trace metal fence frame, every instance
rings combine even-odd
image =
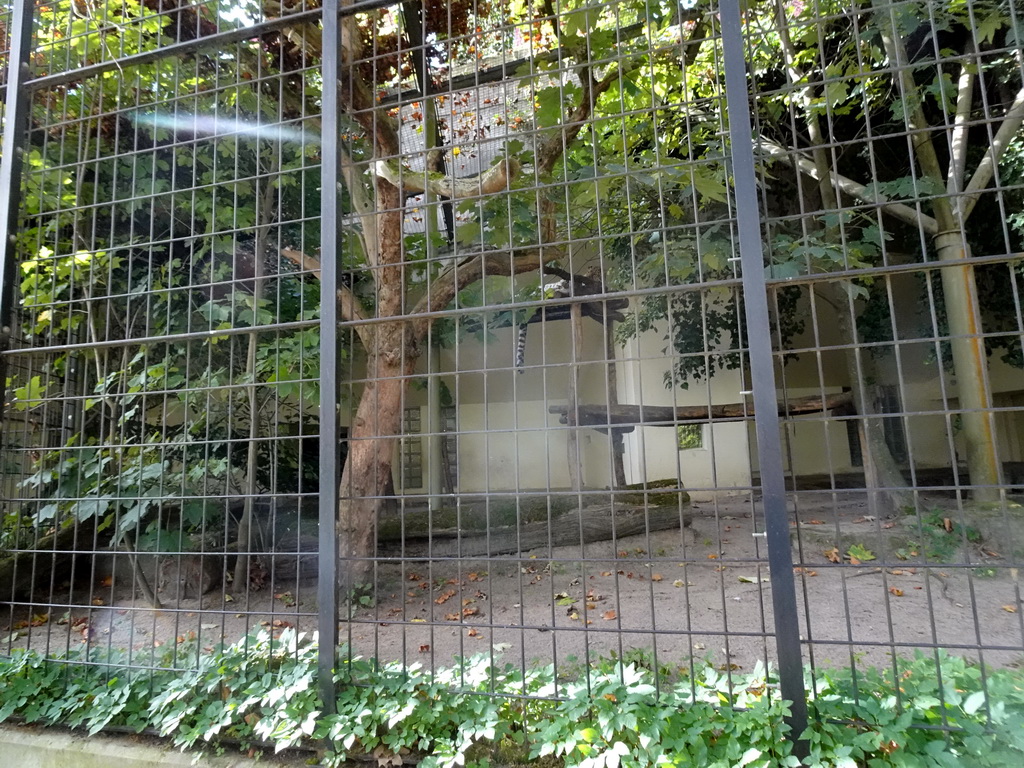
[[[774,608],[773,628],[782,697],[794,703],[790,723],[799,734],[807,720],[797,586],[795,582],[781,432],[783,421],[777,413],[775,365],[769,309],[770,288],[785,281],[767,279],[762,238],[763,219],[755,170],[755,147],[752,136],[748,63],[738,0],[723,0],[720,5],[727,101],[730,115],[729,137],[747,331],[749,335],[749,368],[752,380],[751,401],[755,416],[765,537]],[[341,78],[341,17],[397,4],[383,0],[345,4],[337,0],[325,0],[322,9],[307,9],[291,16],[170,45],[162,49],[70,71],[33,77],[29,68],[35,0],[23,0],[14,4],[11,61],[7,82],[0,187],[6,202],[0,209],[0,230],[7,234],[0,246],[0,260],[3,264],[0,289],[0,314],[4,319],[3,353],[0,357],[0,376],[17,350],[10,349],[16,261],[15,246],[20,207],[19,191],[31,93],[42,88],[134,64],[246,39],[298,20],[323,21],[323,78],[328,82]],[[319,588],[320,682],[327,707],[335,698],[334,673],[339,636],[338,594],[348,562],[338,556],[335,517],[341,495],[338,417],[320,419],[319,474],[329,481],[321,484],[319,499]],[[322,238],[322,286],[326,295],[334,295],[341,284],[339,242],[344,224],[341,217],[341,161],[336,140],[323,142],[320,223]],[[321,363],[320,414],[339,413],[341,331],[345,329],[334,302],[326,302],[319,326]],[[336,88],[324,90],[322,124],[324,137],[341,134],[341,109]],[[931,263],[928,268],[959,269],[957,264]],[[909,264],[905,271],[921,271],[921,264]],[[884,273],[895,274],[902,268],[889,265]]]

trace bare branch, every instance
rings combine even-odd
[[[878,196],[877,192],[860,183],[833,171],[828,172],[837,188],[842,192],[865,203],[876,205],[882,210],[899,219],[932,235],[938,234],[939,228],[936,219],[908,205],[888,202]],[[793,154],[778,144],[762,136],[756,139],[761,149],[768,155],[792,167],[796,170],[807,175],[816,181],[820,181],[818,168],[815,163],[802,156]]]
[[[347,285],[339,285],[337,292],[337,298],[340,316],[343,321],[354,323],[354,328],[365,348],[369,348],[371,329],[365,324],[367,317],[359,300]],[[294,248],[286,247],[280,250],[282,256],[303,270],[309,272],[318,282],[321,278],[321,264],[319,260]]]
[[[957,91],[957,101],[951,143],[951,156],[947,176],[947,193],[953,195],[962,191],[966,164],[968,144],[968,122],[973,98],[975,78],[973,69],[975,61],[965,60],[962,65]],[[974,51],[973,42],[968,41],[965,52],[969,57]]]
[[[449,198],[455,200],[478,197],[506,190],[520,168],[520,164],[515,159],[510,158],[502,160],[484,172],[473,177],[457,178],[428,171],[420,172],[401,167],[397,161],[376,161],[375,173],[400,189],[404,195],[415,195],[429,191],[432,195]]]
[[[921,94],[914,80],[913,72],[908,63],[908,58],[903,40],[895,31],[893,12],[888,0],[872,0],[878,20],[882,41],[890,66],[895,68],[894,75],[899,84],[909,128],[913,130],[910,138],[916,160],[924,175],[931,177],[941,184],[944,177],[931,136],[932,127],[926,119],[923,111]],[[948,198],[938,197],[933,200],[935,218],[942,232],[954,228],[953,207]]]
[[[422,315],[445,309],[462,289],[486,277],[495,276],[509,276],[539,270],[544,260],[552,259],[551,249],[545,249],[544,258],[539,247],[514,251],[504,250],[481,253],[454,263],[433,280],[428,291],[412,310],[411,315]],[[421,316],[412,320],[414,338],[425,338],[433,320],[432,316]]]
[[[1024,87],[1018,93],[1013,104],[1006,114],[991,144],[990,150],[986,153],[965,189],[966,194],[958,201],[957,212],[964,221],[970,215],[982,192],[988,185],[994,174],[996,165],[1009,144],[1017,135],[1024,121]]]

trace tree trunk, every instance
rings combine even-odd
[[[909,488],[885,440],[884,427],[881,419],[871,417],[877,415],[875,386],[868,383],[874,379],[870,372],[874,370],[875,365],[861,357],[855,346],[857,335],[847,297],[838,284],[830,283],[824,287],[827,291],[825,299],[836,311],[837,328],[844,351],[854,405],[861,418],[858,429],[861,440],[865,474],[865,482],[871,514],[878,516],[891,515],[914,505],[914,494]]]
[[[376,554],[376,525],[391,489],[395,446],[402,427],[402,407],[405,384],[413,368],[399,341],[403,336],[400,325],[378,329],[376,348],[370,355],[370,369],[349,434],[347,460],[342,474],[338,521],[339,556],[343,564],[340,576],[344,594],[358,586],[372,583],[373,560]]]
[[[392,471],[396,442],[401,433],[405,386],[413,372],[419,355],[418,344],[406,319],[365,326],[368,341],[365,383],[349,433],[347,460],[342,474],[337,522],[338,550],[342,565],[339,577],[342,596],[359,585],[372,584],[372,573],[376,551],[376,524],[387,498],[392,492]],[[383,179],[378,179],[375,222],[377,250],[373,275],[376,286],[376,311],[379,318],[397,318],[404,312],[405,282],[402,248],[403,234],[403,205],[399,190]]]

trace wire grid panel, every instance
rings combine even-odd
[[[541,663],[575,673],[600,657],[624,658],[653,667],[664,681],[709,659],[731,671],[775,656],[760,520],[752,482],[742,327],[737,317],[738,272],[732,243],[716,252],[714,269],[696,255],[710,232],[731,233],[735,219],[727,184],[720,88],[689,88],[698,67],[720,75],[713,16],[611,2],[580,10],[555,6],[496,19],[465,4],[409,3],[348,21],[361,45],[340,88],[353,131],[343,139],[353,167],[344,174],[352,203],[342,304],[352,366],[342,421],[350,427],[339,520],[344,573],[353,608],[341,631],[348,653],[446,668],[457,657],[495,653],[522,669]],[[704,308],[720,313],[716,328],[698,319]],[[662,93],[650,73],[676,83]]]
[[[841,408],[791,419],[785,427],[785,454],[793,503],[806,658],[818,666],[878,665],[902,675],[916,652],[938,661],[947,653],[984,665],[1018,664],[1024,649],[1019,571],[1024,551],[1024,519],[1021,515],[1022,337],[1021,119],[1024,114],[1019,5],[976,1],[959,4],[878,2],[855,9],[838,5],[825,21],[809,7],[788,6],[751,33],[751,50],[770,40],[779,69],[755,82],[756,148],[763,160],[765,238],[776,316],[776,356],[786,398],[837,398]]]
[[[4,613],[4,654],[18,647],[140,667],[189,664],[196,650],[238,639],[261,625],[275,630],[315,622],[319,359],[317,318],[320,304],[318,274],[303,259],[319,245],[319,113],[298,85],[317,71],[301,45],[267,33],[257,41],[232,42],[119,67],[115,76],[86,74],[35,88],[24,181],[16,342],[6,354],[12,397],[5,424]],[[180,23],[141,17],[139,38],[155,45],[172,32],[189,41]],[[68,42],[55,26],[38,26],[40,54]],[[79,68],[101,36],[83,32],[85,41],[67,54]],[[177,18],[206,10],[184,8]]]
[[[342,317],[344,467],[339,522],[348,610],[342,628],[347,652],[443,667],[472,652],[497,649],[523,666],[613,655],[652,665],[667,676],[707,656],[731,670],[774,656],[743,393],[748,391],[734,249],[708,237],[733,230],[718,86],[676,83],[718,70],[716,20],[705,12],[666,9],[653,17],[624,2],[594,7],[590,22],[563,9],[500,21],[463,3],[395,6],[343,19],[355,48],[340,84],[344,193],[338,307]],[[191,649],[237,638],[256,625],[313,627],[316,607],[304,578],[314,560],[317,441],[319,262],[319,30],[302,15],[247,40],[258,14],[233,19],[209,5],[161,10],[124,10],[132,51],[108,50],[88,19],[73,43],[60,25],[43,23],[26,186],[18,333],[26,348],[8,351],[16,396],[7,429],[18,465],[7,493],[16,574],[6,585],[6,651],[30,645],[56,655],[77,648],[127,651],[127,665],[187,664]],[[677,84],[662,94],[642,73],[653,69]],[[559,42],[566,33],[577,39],[572,58]]]
[[[134,667],[188,664],[192,653],[260,626],[313,628],[317,538],[320,249],[320,152],[337,141],[342,190],[339,284],[326,287],[340,314],[344,445],[328,446],[327,464],[343,461],[338,526],[344,591],[343,652],[440,668],[478,652],[570,673],[604,655],[652,666],[664,682],[707,657],[730,673],[776,656],[750,395],[754,389],[742,312],[736,211],[724,114],[724,62],[715,7],[623,2],[502,11],[479,4],[423,2],[345,11],[340,136],[320,136],[322,34],[312,9],[171,4],[41,18],[24,199],[15,343],[3,354],[11,393],[4,432],[4,647],[117,656]],[[1024,650],[1019,594],[1021,433],[1020,52],[1016,6],[978,0],[950,8],[907,3],[851,9],[839,3],[750,10],[745,17],[779,395],[808,662],[890,665],[917,649],[1009,664]]]

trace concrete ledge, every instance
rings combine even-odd
[[[99,735],[92,736],[55,727],[28,725],[0,724],[0,766],[7,768],[143,768],[153,766],[208,766],[212,768],[244,768],[270,765],[305,766],[309,763],[301,757],[264,755],[259,761],[238,755],[218,757],[191,752],[184,753],[154,737],[130,735],[121,736]]]

